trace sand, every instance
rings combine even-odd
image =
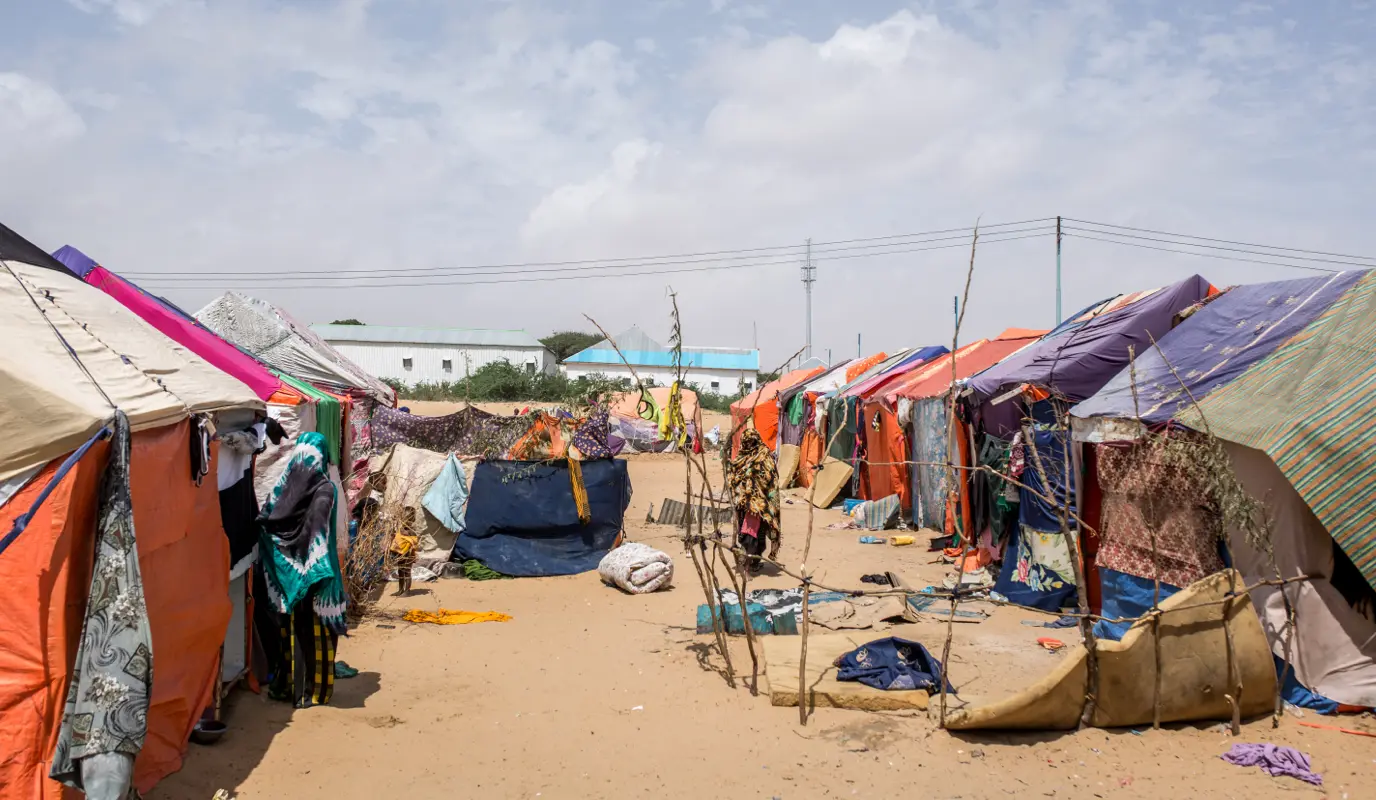
[[[416,597],[385,600],[392,610],[440,607],[510,613],[511,622],[444,627],[369,620],[339,645],[339,656],[362,673],[338,683],[333,706],[297,711],[244,691],[235,691],[227,705],[228,736],[213,748],[192,745],[184,768],[149,795],[154,800],[208,799],[222,787],[243,800],[298,798],[821,798],[1194,797],[1243,798],[1302,795],[1338,798],[1376,797],[1376,741],[1296,726],[1290,716],[1274,731],[1268,719],[1247,724],[1239,741],[1284,743],[1310,754],[1326,782],[1323,790],[1219,760],[1234,740],[1213,725],[1177,726],[1162,731],[1092,730],[1072,734],[953,735],[942,732],[921,712],[870,712],[820,708],[802,728],[797,709],[772,707],[766,692],[750,696],[750,660],[743,638],[733,637],[731,656],[739,676],[735,688],[727,687],[712,637],[694,634],[694,612],[704,595],[674,530],[644,523],[649,504],[683,496],[684,464],[679,456],[635,456],[630,462],[634,496],[628,515],[628,535],[674,555],[677,574],[671,591],[632,597],[601,584],[596,575],[473,583],[455,579],[426,584]],[[964,695],[996,696],[1031,682],[1059,658],[1036,645],[1038,635],[1072,640],[1076,633],[1020,626],[1021,614],[1003,610],[983,623],[958,625],[950,676]],[[820,581],[858,588],[861,574],[897,570],[918,586],[939,582],[945,571],[920,547],[859,545],[856,531],[824,529],[839,513],[818,510],[811,560]],[[798,564],[806,522],[806,503],[785,503],[783,560]],[[945,625],[925,621],[874,633],[920,640],[939,655]],[[751,586],[791,586],[787,578],[764,577]],[[1370,727],[1369,719],[1323,720],[1350,727]]]

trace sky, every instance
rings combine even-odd
[[[987,226],[975,259],[961,342],[1013,327],[1050,327],[1056,319],[1056,239],[1049,217],[1339,253],[1376,255],[1376,53],[1372,3],[1307,1],[1251,3],[740,0],[466,0],[0,0],[0,15],[26,21],[0,30],[0,220],[50,251],[68,243],[193,312],[231,287],[279,304],[304,320],[457,327],[592,330],[586,314],[614,333],[634,325],[664,341],[674,292],[688,345],[760,347],[765,366],[781,362],[805,344],[802,243],[814,240],[813,344],[818,357],[951,342],[953,297],[965,293],[971,226]],[[1219,286],[1313,275],[1296,269],[1192,256],[1076,236],[1065,222],[1062,301],[1065,314],[1102,298],[1201,274]]]

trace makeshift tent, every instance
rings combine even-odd
[[[568,461],[543,462],[485,461],[476,466],[466,517],[467,526],[455,542],[454,553],[456,560],[476,559],[495,571],[511,576],[546,576],[575,574],[593,570],[613,547],[621,531],[632,491],[625,460],[603,459],[579,463],[579,470],[572,473]],[[586,496],[588,516],[581,520],[575,483],[581,484]]]
[[[366,394],[383,407],[395,406],[395,394],[392,389],[351,362],[309,329],[284,311],[268,303],[237,292],[227,292],[196,313],[196,319],[221,337],[280,372],[310,383],[345,392],[352,390]]]
[[[135,432],[155,428],[183,420],[189,412],[208,412],[241,407],[264,408],[264,404],[245,384],[226,374],[156,330],[109,296],[67,273],[12,261],[0,263],[0,376],[0,427],[6,434],[0,444],[0,482],[76,449],[111,419],[112,404],[125,412]]]
[[[143,792],[180,767],[191,729],[207,705],[218,680],[218,661],[231,611],[229,595],[229,545],[221,525],[217,480],[193,478],[192,412],[252,413],[265,407],[251,389],[169,339],[112,298],[75,278],[65,267],[0,261],[0,427],[8,434],[0,449],[0,512],[0,624],[0,725],[9,735],[6,758],[0,759],[0,782],[13,796],[57,800],[67,792],[48,777],[88,608],[96,540],[96,513],[111,443],[97,436],[121,409],[132,428],[128,478],[137,557],[150,638],[152,689],[147,708],[128,711],[146,719],[147,736],[134,764],[134,785]],[[42,259],[14,243],[18,237],[6,228],[0,234],[5,253]],[[219,444],[211,440],[204,468],[215,475]]]
[[[612,434],[625,442],[625,447],[631,452],[673,452],[678,444],[667,433],[663,414],[669,403],[672,387],[654,387],[645,390],[652,402],[646,405],[639,390],[619,393],[607,398],[611,416]],[[688,428],[687,439],[695,443],[704,430],[697,393],[684,387],[680,392],[680,405]]]
[[[1141,354],[1169,331],[1177,314],[1217,291],[1202,278],[1196,275],[1167,287],[1120,297],[1099,305],[1056,329],[1035,344],[970,379],[969,386],[980,399],[987,400],[1023,384],[1050,390],[1057,396],[1076,402],[1091,396],[1128,363],[1129,347]]]
[[[824,372],[826,368],[820,366],[815,368],[794,370],[746,395],[731,405],[732,427],[743,432],[745,422],[750,419],[767,446],[772,450],[777,449],[778,441],[780,411],[778,401],[780,393]]]
[[[1376,413],[1376,275],[1370,272],[1344,272],[1327,276],[1236,287],[1207,303],[1135,360],[1136,402],[1129,370],[1122,371],[1095,395],[1073,408],[1077,437],[1092,443],[1135,439],[1137,413],[1150,426],[1171,420],[1226,441],[1236,474],[1250,493],[1268,506],[1276,564],[1284,577],[1311,575],[1315,580],[1289,585],[1284,590],[1299,619],[1291,663],[1303,685],[1342,704],[1376,706],[1376,624],[1364,609],[1376,581],[1376,508],[1368,500],[1376,475],[1376,456],[1363,440],[1359,427]],[[1284,601],[1277,587],[1263,587],[1254,596],[1275,655],[1283,658]],[[1237,567],[1250,582],[1275,577],[1271,562],[1235,533],[1231,538]]]
[[[283,390],[281,381],[264,366],[194,320],[175,310],[159,298],[147,293],[126,279],[106,269],[75,248],[65,245],[53,255],[87,283],[102,290],[169,338],[179,343],[213,365],[248,385],[260,399],[267,401]],[[298,399],[288,390],[289,402]]]
[[[905,462],[912,460],[944,462],[947,446],[947,426],[943,399],[954,377],[963,380],[993,365],[1039,338],[1045,331],[1008,329],[992,340],[982,339],[962,347],[953,354],[947,353],[903,375],[870,395],[863,404],[862,417],[867,434],[868,462],[885,466],[867,466],[867,500],[898,493],[902,508],[912,510],[914,520],[925,526],[940,529],[943,522],[947,472],[944,468],[918,467],[911,471]],[[913,442],[922,442],[922,458],[915,453]],[[920,417],[927,422],[920,430],[914,425]]]
[[[799,448],[795,477],[802,486],[810,486],[814,470],[823,461],[823,445],[819,428],[825,428],[825,420],[818,421],[818,398],[845,385],[849,361],[843,361],[813,379],[780,395],[779,400],[781,410],[780,427],[780,445]],[[785,482],[780,488],[787,488],[791,483]],[[788,481],[788,476],[781,475],[781,480]]]

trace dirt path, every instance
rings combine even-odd
[[[799,727],[796,708],[775,708],[742,685],[726,688],[711,638],[694,634],[694,613],[703,597],[691,564],[676,545],[676,531],[643,522],[649,503],[683,495],[684,465],[677,456],[641,456],[630,462],[635,495],[628,516],[628,535],[674,555],[677,574],[672,591],[632,597],[602,585],[595,575],[472,583],[456,579],[427,584],[425,595],[390,602],[394,609],[443,607],[511,613],[511,622],[445,627],[367,622],[339,646],[340,657],[363,673],[337,683],[335,705],[297,712],[246,692],[235,692],[227,715],[232,732],[215,748],[192,747],[185,768],[150,795],[153,800],[207,800],[222,787],[244,800],[291,798],[658,798],[973,798],[1346,797],[1376,797],[1376,740],[1286,725],[1274,732],[1267,720],[1246,725],[1240,741],[1288,744],[1309,753],[1326,783],[1322,790],[1219,760],[1234,740],[1209,726],[1180,726],[1164,731],[958,736],[942,733],[924,715],[818,710],[807,727]],[[1058,659],[1034,644],[1046,631],[1019,625],[1018,614],[1002,611],[986,623],[959,626],[951,677],[958,686],[988,694],[1028,684]],[[813,558],[823,580],[856,587],[862,574],[894,569],[925,585],[944,575],[923,549],[859,545],[854,531],[826,530],[839,514],[819,511]],[[784,506],[784,561],[799,562],[806,508],[801,500]],[[943,626],[921,622],[892,631],[939,651]],[[749,674],[744,640],[732,642],[735,666]],[[788,579],[764,578],[751,586],[788,586]]]

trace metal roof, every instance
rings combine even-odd
[[[696,348],[685,346],[682,352],[682,365],[686,368],[759,371],[759,354],[757,350],[740,348]],[[673,365],[673,351],[652,340],[637,327],[632,328],[616,336],[615,340],[626,360],[633,366],[668,367]],[[605,339],[565,359],[564,364],[597,364],[620,365],[623,359]]]
[[[473,346],[544,349],[544,345],[532,335],[522,330],[507,330],[406,327],[359,325],[312,324],[310,329],[328,342],[352,342]]]

